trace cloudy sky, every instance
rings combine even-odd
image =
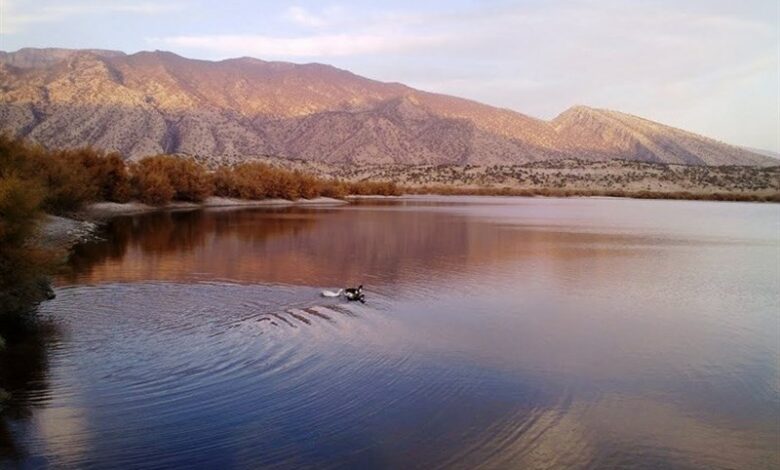
[[[575,103],[626,111],[743,146],[780,151],[780,51],[778,0],[522,0],[444,0],[379,2],[341,1],[314,1],[100,0],[1,0],[0,49],[10,51],[25,47],[107,48],[133,52],[141,50],[169,50],[188,57],[211,59],[245,56],[287,61],[328,63],[374,79],[401,82],[421,89],[462,96],[548,120]]]

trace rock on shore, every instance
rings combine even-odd
[[[57,249],[67,249],[76,244],[89,240],[94,234],[98,227],[97,223],[50,215],[46,215],[42,222],[39,234],[39,240],[42,245]]]

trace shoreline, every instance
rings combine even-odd
[[[336,207],[350,204],[349,201],[323,197],[307,200],[303,199],[294,201],[282,199],[251,200],[211,197],[201,203],[183,202],[174,202],[160,206],[153,206],[135,201],[126,203],[100,202],[89,204],[77,212],[66,217],[47,214],[43,216],[39,222],[39,232],[36,240],[41,246],[59,251],[69,252],[75,245],[94,239],[101,224],[111,217],[139,215],[157,212],[192,211],[190,210],[266,207]]]
[[[217,197],[209,197],[200,203],[176,201],[160,206],[155,206],[135,201],[126,203],[100,202],[89,204],[77,214],[87,219],[93,218],[102,219],[123,215],[136,215],[155,212],[193,210],[219,208],[283,207],[331,207],[347,205],[348,201],[324,197],[294,200],[280,199],[248,200]]]
[[[681,197],[670,194],[651,192],[617,195],[582,192],[566,192],[545,194],[518,192],[503,193],[499,191],[494,194],[478,191],[472,192],[465,191],[449,194],[431,192],[407,193],[395,196],[383,195],[347,195],[344,200],[324,197],[294,200],[280,199],[250,200],[216,197],[210,197],[200,203],[176,201],[160,206],[154,206],[135,201],[125,203],[103,202],[91,203],[69,217],[46,214],[39,223],[38,243],[46,247],[68,251],[77,244],[88,241],[94,237],[102,222],[113,217],[139,215],[157,212],[188,211],[206,209],[233,209],[271,207],[338,207],[350,204],[354,201],[389,200],[412,200],[417,198],[450,197],[572,198],[677,200],[683,200],[713,202],[728,202],[779,203],[780,199],[768,198],[759,199],[754,196],[730,194],[700,194],[688,193]]]
[[[578,191],[574,190],[552,191],[528,191],[524,190],[512,191],[488,191],[484,190],[466,191],[459,190],[451,192],[438,192],[432,191],[410,192],[395,196],[381,195],[347,195],[346,200],[400,200],[421,197],[490,197],[558,199],[579,198],[639,200],[723,202],[772,203],[780,203],[780,193],[764,195],[760,194],[722,193],[673,193],[646,191],[629,193],[605,191]]]
[[[80,219],[80,218],[65,217],[46,214],[39,223],[39,231],[37,237],[37,243],[43,247],[57,251],[63,251],[67,253],[73,246],[93,239],[100,225],[98,221]]]

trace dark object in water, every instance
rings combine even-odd
[[[360,301],[361,303],[365,303],[365,297],[363,293],[363,286],[361,285],[356,288],[347,288],[344,292],[347,300],[352,301]]]

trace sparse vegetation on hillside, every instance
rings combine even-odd
[[[699,200],[758,202],[780,202],[780,192],[765,195],[718,192],[699,194],[683,191],[667,192],[643,190],[636,191],[616,190],[588,190],[546,189],[521,189],[506,187],[491,187],[473,188],[439,185],[433,186],[403,187],[403,192],[407,194],[475,196],[512,196],[533,197],[537,196],[548,197],[615,197],[641,199]]]
[[[430,165],[406,166],[402,165],[336,166],[323,173],[351,181],[366,180],[396,182],[407,193],[508,195],[545,195],[568,196],[608,195],[622,197],[648,197],[672,199],[696,199],[774,201],[780,199],[780,166],[770,167],[722,166],[712,167],[663,164],[621,160],[592,162],[584,160],[571,159],[567,160],[535,162],[527,164],[482,166],[470,165]]]
[[[92,51],[56,51],[42,50],[6,54],[0,61],[11,64],[0,76],[4,99],[0,104],[0,130],[19,135],[31,135],[53,148],[80,143],[99,145],[135,158],[158,153],[179,152],[211,158],[242,160],[248,155],[281,155],[324,163],[474,164],[487,165],[579,157],[591,160],[620,158],[672,163],[774,165],[769,157],[624,113],[577,106],[546,122],[520,113],[450,96],[422,92],[394,83],[381,83],[325,66],[318,66],[320,73],[312,74],[310,65],[288,64],[284,67],[261,61],[224,61],[212,63],[180,57],[161,51],[132,54],[96,54]],[[41,90],[58,89],[57,99]],[[345,107],[345,102],[362,104]]]

